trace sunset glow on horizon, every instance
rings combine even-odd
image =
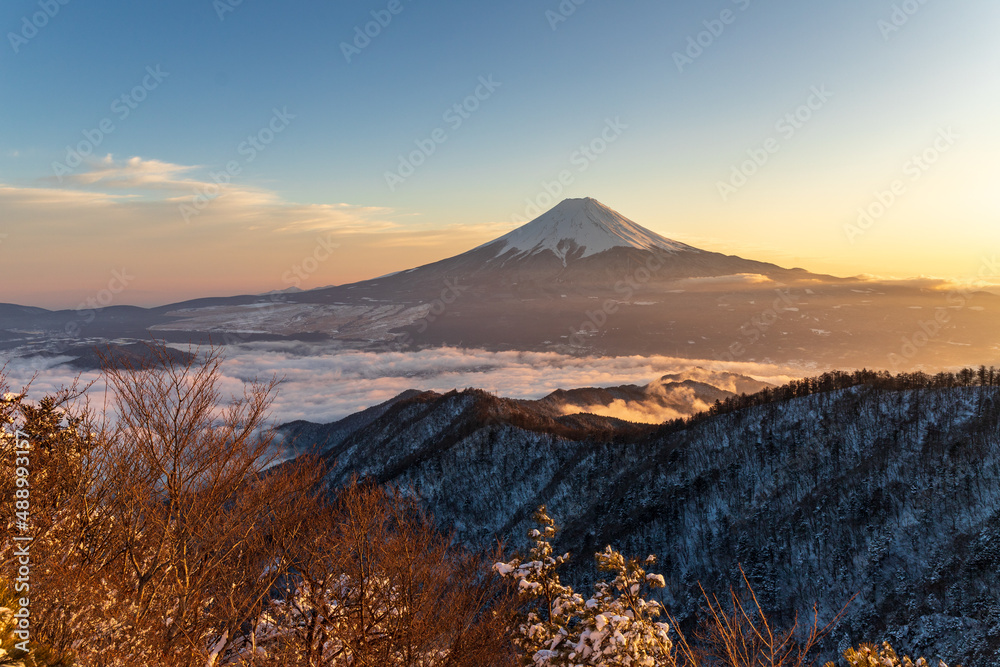
[[[1000,248],[996,155],[1000,153],[999,6],[987,0],[924,2],[763,3],[753,0],[661,6],[635,2],[517,2],[500,5],[427,4],[402,0],[295,6],[186,0],[156,7],[115,0],[100,7],[67,2],[48,15],[37,1],[15,1],[1,7],[0,79],[7,131],[0,137],[0,261],[9,277],[0,289],[0,302],[74,309],[114,283],[113,305],[157,306],[188,299],[350,283],[444,259],[498,237],[569,197],[594,197],[645,228],[698,248],[834,275],[975,280]]]

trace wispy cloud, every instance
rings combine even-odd
[[[47,207],[66,207],[100,205],[106,205],[129,198],[129,195],[117,195],[100,192],[95,192],[66,188],[17,187],[0,183],[0,199],[7,207],[16,207],[20,213],[33,208],[41,210]],[[9,225],[13,220],[7,219]]]
[[[139,305],[160,305],[188,298],[267,291],[289,287],[282,277],[312,254],[318,243],[339,249],[300,286],[306,288],[357,281],[435,261],[468,249],[506,231],[510,223],[486,223],[482,225],[441,225],[408,212],[383,207],[348,203],[303,203],[287,200],[278,192],[234,179],[213,178],[211,169],[136,156],[120,159],[108,155],[83,164],[60,185],[43,178],[34,187],[0,183],[0,206],[7,253],[5,268],[14,275],[33,276],[25,285],[0,284],[0,301],[61,308],[71,307],[100,287],[111,267],[136,269],[136,280],[121,302]],[[181,207],[196,208],[197,215],[182,216]]]
[[[7,222],[12,227],[27,226],[57,217],[64,219],[68,209],[79,207],[83,216],[97,206],[105,220],[104,229],[120,231],[119,225],[130,224],[130,232],[135,233],[135,222],[140,219],[143,229],[165,228],[181,230],[185,222],[178,211],[178,204],[190,201],[207,189],[214,192],[212,203],[195,221],[199,232],[207,228],[246,226],[278,232],[314,232],[319,231],[353,233],[390,230],[399,226],[390,219],[392,210],[382,207],[360,206],[343,203],[322,205],[302,204],[287,201],[271,190],[232,183],[217,184],[207,178],[195,176],[201,167],[133,157],[119,161],[108,155],[90,163],[66,179],[75,187],[18,187],[0,184],[0,202],[11,214]],[[87,228],[92,221],[86,217],[69,221],[76,229]]]
[[[677,281],[678,286],[695,288],[703,286],[714,287],[729,285],[738,286],[762,284],[775,282],[770,278],[762,274],[756,274],[742,273],[708,277],[688,278]]]
[[[342,254],[318,268],[309,287],[352,281],[403,268],[378,251],[378,240],[401,228],[392,209],[343,203],[307,204],[287,201],[274,191],[233,183],[216,186],[202,175],[199,167],[135,157],[120,161],[109,155],[82,167],[60,185],[25,186],[0,183],[0,206],[6,250],[5,267],[11,274],[29,277],[14,284],[0,285],[0,301],[69,308],[106,283],[108,270],[125,266],[137,276],[131,290],[122,296],[122,303],[156,305],[191,297],[273,290],[288,287],[281,277],[311,253],[321,238],[326,245],[346,247]],[[179,212],[179,207],[207,190],[215,193],[209,205],[188,223]],[[336,236],[360,238],[352,249]]]
[[[867,274],[862,274],[855,277],[860,280],[877,285],[907,287],[945,292],[956,290],[973,289],[994,290],[1000,286],[1000,278],[992,275],[989,279],[975,278],[964,279],[928,276],[922,276],[905,278]]]
[[[72,182],[85,185],[98,186],[106,188],[123,188],[134,189],[149,188],[173,190],[182,190],[189,189],[199,184],[197,180],[179,177],[184,174],[193,171],[199,167],[173,164],[157,160],[145,160],[139,157],[132,157],[122,162],[116,162],[110,153],[102,159],[88,164],[86,169],[67,178]]]

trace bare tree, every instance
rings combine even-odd
[[[764,611],[741,566],[740,573],[747,592],[746,601],[731,587],[728,611],[715,595],[710,596],[701,588],[708,610],[707,615],[695,632],[696,642],[694,648],[682,635],[679,649],[680,663],[691,665],[719,665],[725,667],[806,667],[815,663],[812,654],[817,645],[842,618],[850,601],[841,610],[829,623],[820,628],[816,607],[811,623],[801,634],[797,615],[790,628],[776,629]]]
[[[277,547],[278,534],[294,534],[302,528],[302,505],[308,503],[323,471],[308,459],[268,472],[274,456],[272,431],[265,428],[268,409],[278,384],[276,379],[246,385],[242,394],[223,402],[219,350],[210,349],[186,362],[177,361],[162,345],[151,344],[149,359],[135,363],[125,358],[105,357],[105,373],[113,392],[117,422],[108,440],[107,481],[114,490],[105,507],[115,527],[110,573],[117,592],[130,602],[131,612],[119,630],[127,637],[142,637],[145,648],[154,652],[158,661],[173,665],[215,664],[238,648],[242,631],[257,616],[286,566]]]
[[[305,458],[273,470],[272,436],[264,422],[277,382],[254,383],[226,402],[220,390],[220,356],[216,349],[182,364],[163,345],[150,344],[148,358],[137,363],[111,356],[105,359],[105,374],[113,394],[114,416],[107,423],[87,406],[74,404],[79,392],[71,389],[33,403],[21,396],[7,396],[0,407],[0,416],[21,430],[30,446],[31,599],[33,658],[37,664],[123,665],[158,664],[175,666],[219,664],[241,653],[244,634],[269,599],[270,590],[287,569],[279,546],[297,533],[315,501],[323,471],[316,460]],[[0,516],[9,536],[15,519],[11,503],[2,502]],[[15,545],[6,538],[0,546],[0,564],[10,567]],[[0,474],[0,493],[12,498],[14,474]],[[11,438],[4,438],[2,467],[14,464]]]

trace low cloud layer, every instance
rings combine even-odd
[[[877,287],[907,287],[942,292],[969,290],[971,291],[982,290],[1000,294],[1000,285],[995,274],[995,270],[998,266],[995,259],[986,259],[978,274],[964,279],[926,276],[907,278],[900,278],[875,275],[871,274],[862,274],[855,277],[864,282],[873,284]]]
[[[599,404],[592,404],[581,408],[576,406],[565,408],[564,414],[574,414],[584,412],[633,422],[657,424],[670,420],[687,417],[692,414],[706,410],[711,406],[707,403],[697,398],[691,389],[686,390],[688,401],[681,410],[660,405],[652,401],[642,402],[617,399],[607,405]],[[679,402],[683,402],[684,397],[679,391],[676,398]]]
[[[365,352],[298,343],[257,343],[226,348],[221,389],[225,395],[242,393],[243,383],[258,378],[265,380],[273,376],[284,378],[271,412],[278,423],[299,419],[317,422],[330,422],[391,398],[407,389],[445,391],[475,387],[513,398],[540,398],[555,390],[594,386],[603,387],[631,384],[645,385],[666,374],[685,372],[697,366],[710,371],[731,371],[776,384],[816,371],[786,366],[746,363],[730,363],[660,356],[644,357],[576,357],[544,352],[497,352],[451,348],[438,348],[415,352]],[[104,402],[104,387],[97,372],[81,374],[56,364],[66,358],[55,358],[41,363],[38,358],[9,360],[6,372],[9,385],[16,390],[35,375],[30,395],[37,397],[78,379],[82,382],[96,381],[89,394],[98,407]]]
[[[693,289],[701,287],[707,287],[716,288],[722,286],[734,286],[732,287],[759,285],[774,282],[771,278],[762,274],[741,273],[717,276],[705,277],[687,278],[676,281],[677,285],[685,288],[689,288]]]

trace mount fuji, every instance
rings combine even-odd
[[[305,291],[195,300],[151,309],[116,307],[93,311],[91,321],[82,322],[77,311],[55,311],[0,304],[0,348],[27,347],[53,351],[69,326],[77,326],[88,340],[159,337],[178,342],[250,342],[256,340],[303,340],[377,351],[449,346],[502,350],[548,351],[576,355],[663,355],[690,359],[801,364],[810,367],[870,367],[900,370],[923,366],[953,366],[989,362],[996,358],[996,343],[989,333],[1000,328],[1000,296],[970,289],[953,295],[937,287],[829,276],[701,249],[659,235],[591,198],[568,199],[513,231],[456,256],[370,280]],[[81,340],[75,337],[62,345],[64,355]]]
[[[375,290],[381,294],[377,298],[386,298],[385,290],[419,299],[421,294],[440,292],[444,280],[460,278],[479,296],[526,298],[577,293],[588,297],[615,293],[614,286],[621,280],[635,284],[664,283],[686,278],[717,278],[731,275],[738,281],[755,275],[787,280],[797,280],[809,277],[822,279],[801,269],[785,269],[776,265],[703,250],[664,237],[634,222],[592,198],[566,199],[546,213],[502,236],[454,257],[352,286],[356,290]]]
[[[572,257],[586,257],[616,248],[633,248],[643,250],[663,250],[675,252],[700,251],[684,244],[665,238],[642,227],[592,198],[566,199],[545,214],[501,237],[481,246],[493,248],[499,246],[498,257],[507,257],[513,252],[514,259],[550,251],[565,262]]]

